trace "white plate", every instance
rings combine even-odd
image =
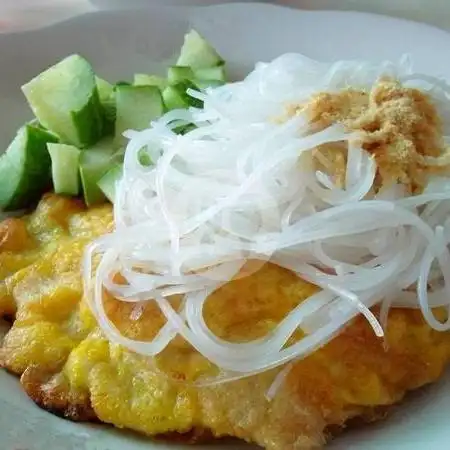
[[[123,79],[135,72],[161,72],[178,49],[186,30],[193,26],[212,41],[230,64],[235,76],[245,74],[258,60],[268,60],[282,53],[296,51],[318,59],[366,58],[371,60],[396,59],[405,52],[413,55],[417,69],[450,78],[450,34],[424,25],[377,16],[354,13],[306,12],[259,4],[236,4],[201,8],[156,9],[145,11],[117,11],[94,13],[40,31],[0,37],[0,148],[4,148],[20,124],[31,116],[18,89],[23,83],[60,58],[74,52],[84,54],[94,65],[99,74],[112,79]],[[21,391],[15,379],[0,371],[0,446],[2,450],[96,450],[183,449],[187,447],[158,445],[127,433],[66,422],[40,410],[31,403]],[[450,379],[414,396],[387,422],[348,434],[334,442],[329,450],[376,449],[441,450],[449,447],[448,412],[450,408]],[[237,443],[213,448],[227,450],[242,448]]]

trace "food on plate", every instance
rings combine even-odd
[[[330,439],[357,420],[374,421],[384,417],[408,392],[439,379],[450,359],[449,306],[450,273],[449,168],[450,87],[443,81],[414,72],[408,59],[377,65],[356,61],[319,63],[297,54],[284,55],[269,63],[261,63],[241,82],[225,83],[224,61],[196,31],[189,32],[176,65],[169,68],[167,76],[136,74],[132,82],[112,84],[97,76],[82,56],[70,56],[23,87],[38,120],[24,126],[0,163],[0,181],[3,167],[17,167],[10,179],[11,190],[0,199],[3,209],[33,208],[22,216],[8,218],[0,224],[0,313],[13,322],[0,351],[0,365],[21,377],[23,389],[42,408],[76,421],[99,421],[174,441],[194,442],[233,436],[272,450],[304,450],[322,448]],[[35,163],[40,174],[33,183],[43,196],[34,210],[26,177]],[[76,88],[71,96],[66,87],[75,82]]]
[[[113,228],[113,216],[109,204],[87,209],[78,201],[48,194],[40,203],[36,211],[22,219],[10,219],[4,223],[6,238],[0,256],[4,280],[0,300],[2,312],[11,316],[16,313],[15,321],[5,340],[1,353],[2,363],[8,370],[21,376],[22,385],[30,397],[45,409],[74,420],[99,420],[153,435],[179,432],[187,439],[232,435],[256,442],[267,448],[313,448],[341,429],[349,418],[362,416],[369,421],[383,417],[389,405],[401,400],[407,390],[414,389],[438,378],[450,356],[450,336],[434,331],[425,323],[420,312],[409,309],[391,309],[386,333],[387,350],[363,318],[359,318],[329,344],[295,364],[271,402],[265,398],[278,372],[271,371],[232,382],[208,386],[196,386],[191,382],[201,375],[215,375],[215,367],[180,338],[152,361],[106,339],[85,301],[79,269],[85,244]],[[261,270],[226,285],[215,293],[206,306],[205,320],[221,338],[236,341],[247,340],[261,336],[300,302],[318,291],[317,287],[300,279],[285,269],[269,264]],[[109,297],[105,306],[114,322],[129,338],[150,340],[163,322],[162,314],[151,304],[146,305],[139,320],[131,319],[132,306]]]

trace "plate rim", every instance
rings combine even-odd
[[[372,19],[376,18],[393,23],[400,23],[418,26],[431,31],[441,33],[450,36],[450,31],[433,24],[428,23],[417,20],[376,12],[368,12],[351,9],[347,10],[341,10],[330,8],[315,10],[303,8],[298,8],[290,4],[280,4],[261,2],[238,2],[228,3],[224,2],[219,4],[197,5],[171,5],[155,4],[131,7],[126,5],[116,6],[109,8],[97,8],[93,5],[94,9],[88,10],[71,17],[64,18],[55,22],[44,25],[37,28],[0,33],[0,40],[6,36],[10,37],[19,35],[39,33],[41,31],[65,25],[84,19],[88,16],[101,15],[113,15],[118,13],[139,11],[146,10],[147,12],[156,11],[177,14],[181,10],[192,13],[198,10],[211,10],[224,8],[228,9],[251,8],[281,10],[288,10],[309,15],[332,15],[347,16],[352,15],[357,16],[363,19],[366,18]]]
[[[234,3],[230,4],[193,6],[164,6],[154,5],[144,8],[150,11],[154,10],[177,11],[178,14],[181,8],[195,14],[195,10],[215,9],[225,7],[231,9],[237,9],[243,6],[247,8],[258,8],[283,10],[288,11],[295,11],[296,13],[314,16],[325,16],[330,15],[349,16],[368,17],[383,21],[387,20],[391,23],[402,23],[421,27],[425,31],[432,30],[435,34],[436,30],[439,34],[444,33],[445,37],[450,40],[450,33],[435,26],[411,20],[388,16],[382,14],[353,11],[319,10],[306,10],[284,5],[278,5],[263,3]],[[87,16],[100,15],[109,15],[111,16],[125,12],[133,12],[140,8],[120,8],[118,9],[90,11],[85,13],[36,30],[25,31],[0,35],[0,41],[6,36],[13,38],[19,35],[32,35],[31,37],[43,31],[51,32],[53,28],[63,27],[68,23],[74,23],[84,20]],[[85,427],[80,427],[82,433]],[[173,446],[167,448],[176,449]],[[153,448],[150,443],[149,448]]]

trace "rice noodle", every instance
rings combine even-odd
[[[306,117],[299,114],[280,123],[273,118],[282,117],[288,105],[304,102],[317,92],[334,92],[346,87],[369,88],[384,74],[427,90],[442,115],[446,129],[450,130],[450,88],[446,83],[429,76],[413,73],[409,59],[404,58],[397,64],[386,62],[378,65],[357,61],[343,61],[333,64],[318,63],[300,55],[287,54],[267,64],[260,63],[244,81],[190,94],[204,101],[204,109],[173,110],[141,132],[129,130],[124,135],[130,139],[125,154],[124,175],[118,186],[114,212],[116,231],[92,244],[86,252],[84,271],[85,288],[100,326],[109,339],[143,355],[157,355],[179,334],[227,375],[221,381],[241,378],[274,368],[306,356],[333,338],[360,312],[364,315],[378,336],[382,336],[389,308],[395,306],[421,309],[425,319],[432,328],[443,331],[450,330],[450,318],[443,324],[433,314],[433,307],[450,307],[450,257],[448,246],[450,239],[450,190],[448,177],[434,177],[421,195],[408,198],[402,186],[382,186],[375,197],[373,190],[377,167],[375,161],[361,146],[358,134],[348,132],[337,124],[317,132],[311,129]],[[230,343],[214,335],[202,315],[207,296],[238,275],[248,260],[269,261],[292,270],[300,277],[319,286],[322,290],[297,306],[268,336],[247,343]],[[138,321],[146,302],[156,302],[167,322],[151,342],[134,341],[123,336],[107,316],[103,302],[104,288],[121,301],[137,303],[132,317]],[[312,150],[321,145],[338,141],[347,152],[344,186],[335,185],[332,175],[315,169]],[[198,127],[180,137],[172,129],[181,123],[191,123]],[[271,399],[291,366],[276,378],[268,394]],[[288,347],[287,343],[297,329],[303,331],[305,337]],[[176,294],[184,298],[180,310],[175,310],[169,298]],[[428,284],[432,280],[443,280],[444,287],[429,293]],[[155,164],[149,167],[141,164],[139,154],[145,151]],[[382,302],[381,324],[369,309]],[[93,257],[100,256],[100,262],[93,273]],[[120,274],[126,282],[115,282],[115,274]],[[417,285],[417,294],[406,290]]]

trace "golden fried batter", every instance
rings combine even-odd
[[[82,295],[80,260],[85,244],[112,228],[112,214],[109,205],[86,210],[78,203],[49,194],[44,198],[35,212],[27,218],[8,220],[0,226],[0,313],[16,317],[3,343],[0,360],[5,368],[21,376],[22,385],[31,398],[43,408],[74,420],[99,420],[154,436],[165,434],[172,440],[179,432],[190,442],[208,436],[233,436],[254,442],[270,450],[304,450],[321,448],[331,434],[344,427],[349,419],[360,416],[370,421],[379,418],[386,407],[402,399],[406,392],[436,380],[441,374],[450,357],[450,334],[434,332],[424,323],[420,312],[409,310],[391,310],[387,329],[387,349],[362,318],[352,322],[341,335],[306,359],[297,362],[273,400],[269,402],[265,395],[278,371],[273,371],[219,386],[197,387],[191,382],[200,375],[215,375],[215,368],[181,339],[176,340],[157,358],[142,357],[105,340]],[[251,339],[268,331],[289,311],[318,289],[275,265],[267,265],[251,276],[231,282],[214,294],[214,309],[207,303],[205,317],[214,332],[226,339]],[[131,320],[129,306],[109,297],[106,301],[108,313],[117,326],[134,338],[149,340],[164,321],[154,306],[148,304],[139,320]]]

